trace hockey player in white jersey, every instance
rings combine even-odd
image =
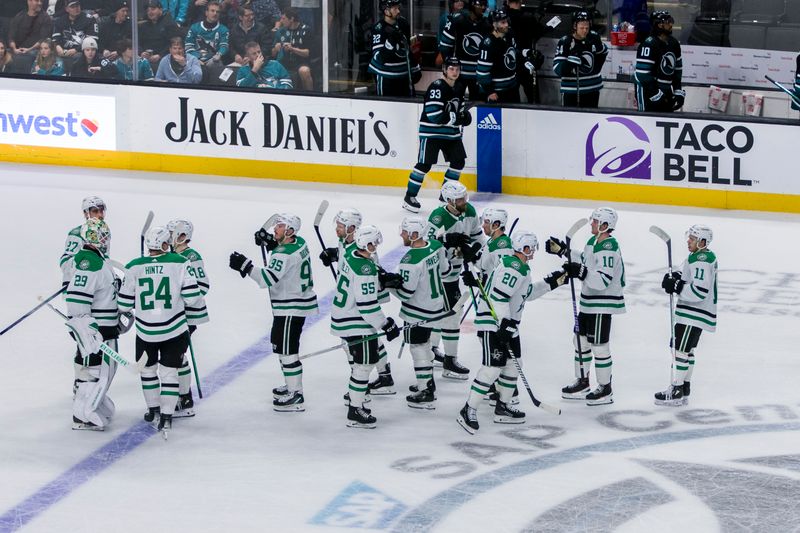
[[[401,302],[400,318],[405,321],[406,326],[437,318],[449,310],[445,301],[442,279],[450,274],[451,267],[441,243],[434,239],[426,240],[427,224],[424,219],[417,217],[405,217],[401,224],[401,235],[404,245],[410,248],[400,262],[399,273],[402,277],[402,285],[391,290]],[[404,342],[409,345],[416,376],[416,385],[412,387],[412,394],[406,397],[409,407],[424,409],[435,409],[435,382],[433,376],[433,353],[431,349],[431,331],[437,324],[431,322],[404,330]]]
[[[231,253],[228,266],[245,277],[249,276],[262,288],[268,288],[274,317],[271,332],[272,351],[278,355],[286,384],[273,389],[273,410],[281,412],[299,412],[305,410],[302,381],[302,365],[299,359],[300,338],[306,318],[318,313],[317,297],[314,291],[310,254],[306,241],[298,235],[301,225],[301,219],[294,214],[282,213],[271,217],[255,235],[256,245],[265,247],[269,252],[266,267],[255,269],[251,260],[237,252]],[[267,228],[272,228],[271,234]]]
[[[79,225],[68,232],[63,252],[60,258],[60,267],[62,270],[62,286],[66,287],[70,281],[73,271],[73,263],[69,260],[82,249],[84,242],[81,236],[81,226]],[[82,209],[85,221],[92,217],[103,221],[105,217],[106,207],[105,202],[100,198],[96,196],[90,196],[82,199]],[[110,234],[106,244],[107,256],[110,252]]]
[[[190,263],[185,257],[170,251],[170,231],[165,227],[153,227],[145,235],[145,244],[148,254],[130,261],[126,266],[125,280],[117,298],[120,310],[133,310],[137,334],[136,339],[136,360],[146,356],[147,362],[141,373],[142,388],[148,411],[145,415],[145,421],[154,422],[158,418],[158,427],[165,439],[172,428],[172,418],[179,396],[178,371],[189,342],[189,335],[187,319],[188,309],[194,309],[199,314],[205,313],[205,302],[197,282],[189,269]]]
[[[349,404],[347,419],[348,427],[375,428],[376,418],[363,405],[372,369],[379,360],[378,339],[367,339],[379,331],[383,331],[389,343],[400,335],[399,328],[391,317],[387,318],[382,311],[378,298],[380,287],[378,266],[373,257],[383,239],[377,227],[363,224],[356,232],[354,246],[348,247],[340,257],[336,291],[331,313],[331,333],[351,345],[348,349],[352,360],[349,384]]]
[[[676,294],[678,298],[674,314],[674,359],[672,363],[672,381],[670,390],[656,393],[654,402],[658,405],[683,405],[687,403],[690,392],[690,383],[695,362],[695,349],[698,344],[702,331],[714,332],[716,328],[717,294],[717,277],[718,265],[716,255],[708,248],[713,238],[713,232],[708,226],[696,224],[690,227],[686,234],[689,255],[678,270],[674,271],[671,277],[668,272],[663,278],[662,287],[668,294]]]
[[[320,260],[327,267],[337,261],[341,265],[340,258],[345,257],[345,252],[355,245],[355,236],[362,223],[362,214],[355,208],[346,208],[339,211],[334,218],[335,228],[338,244],[336,248],[327,248],[320,253]],[[378,339],[378,347],[379,359],[375,367],[378,373],[377,378],[369,383],[368,394],[387,395],[395,394],[393,379],[387,351],[382,339]],[[388,302],[390,296],[386,284],[391,284],[392,274],[387,273],[380,265],[378,254],[374,253],[372,258],[378,266],[378,274],[381,281],[381,287],[378,294],[378,301],[382,304]],[[346,406],[350,403],[349,391],[344,398]],[[348,352],[348,360],[352,366],[352,355]]]
[[[474,262],[481,247],[481,223],[474,208],[468,201],[468,193],[465,185],[457,181],[447,180],[440,191],[445,204],[434,210],[428,218],[428,239],[436,239],[443,244],[452,270],[443,278],[444,294],[448,308],[452,307],[461,295],[459,280],[459,274],[465,262]],[[432,343],[436,362],[441,362],[443,369],[441,377],[462,380],[469,378],[469,369],[460,364],[457,359],[460,334],[459,316],[453,315],[441,321],[439,327],[433,332]],[[437,349],[441,338],[444,354]]]
[[[573,249],[568,265],[569,276],[582,281],[578,316],[581,354],[578,350],[579,342],[573,337],[575,348],[575,382],[562,389],[562,397],[566,399],[585,400],[588,405],[613,404],[612,379],[612,358],[610,350],[611,319],[614,314],[626,313],[623,292],[625,285],[625,270],[619,245],[612,233],[616,227],[618,216],[615,210],[609,207],[600,207],[593,211],[590,218],[592,235],[582,252]],[[548,252],[563,257],[566,253],[566,244],[552,236],[546,243]],[[593,356],[597,382],[597,388],[590,392],[589,370]]]
[[[166,227],[170,232],[170,244],[174,252],[180,254],[189,261],[189,270],[196,279],[204,299],[210,288],[210,282],[201,254],[191,245],[194,227],[190,221],[181,219],[174,219],[168,223]],[[178,372],[179,388],[179,398],[173,418],[195,417],[194,403],[191,387],[192,378],[191,368],[187,354],[184,354],[181,366]],[[186,313],[190,339],[200,321],[206,321],[209,315],[205,310],[187,308]]]
[[[86,326],[97,329],[105,342],[116,351],[119,332],[119,313],[117,303],[117,279],[106,255],[110,234],[107,224],[100,218],[89,218],[80,226],[76,241],[82,244],[74,255],[70,256],[68,270],[72,272],[67,284],[66,297],[67,313],[75,322],[83,324],[73,326],[79,344],[74,362],[75,373],[73,407],[73,429],[103,430],[110,421],[115,411],[114,404],[106,394],[116,371],[117,363],[102,354],[98,350],[87,354],[80,340],[93,336]],[[94,409],[92,403],[97,394],[101,394],[101,399]]]
[[[525,424],[525,414],[511,405],[511,400],[519,372],[511,357],[521,358],[522,354],[520,338],[518,329],[526,302],[538,298],[564,284],[567,279],[567,270],[554,271],[541,281],[532,283],[530,262],[539,246],[535,233],[522,230],[512,238],[512,254],[504,256],[489,276],[484,288],[488,301],[481,296],[478,300],[475,323],[482,346],[482,364],[473,381],[467,401],[460,411],[457,421],[468,432],[473,434],[480,429],[476,411],[493,383],[497,382],[498,394],[494,412],[494,422],[506,424]]]

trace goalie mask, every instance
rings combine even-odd
[[[110,243],[110,230],[104,220],[97,218],[88,218],[82,225],[80,231],[80,235],[84,242],[93,246],[106,256]]]

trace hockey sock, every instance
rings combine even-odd
[[[171,415],[174,413],[179,394],[178,375],[178,368],[168,367],[159,364],[159,373],[161,380],[160,403],[160,409],[161,413]]]
[[[448,168],[444,175],[445,183],[449,180],[456,181],[460,180],[461,170],[459,169]]]
[[[380,342],[379,341],[378,348],[379,359],[376,365],[375,365],[377,369],[379,374],[386,375],[390,375],[391,373],[390,365],[388,361],[388,354],[386,349],[384,343]]]
[[[407,194],[412,197],[416,197],[424,181],[425,173],[415,167],[410,173],[407,188]]]
[[[592,360],[592,352],[586,336],[582,335],[580,337],[581,352],[579,354],[578,347],[577,336],[573,336],[573,343],[575,347],[574,365],[575,377],[580,379],[581,375],[581,365],[583,368],[583,376],[588,378]]]
[[[467,404],[472,408],[477,409],[484,397],[488,392],[492,384],[497,380],[500,375],[502,369],[498,367],[493,367],[481,366],[476,375],[470,389]]]
[[[183,361],[181,366],[178,370],[178,375],[179,391],[181,395],[185,395],[190,393],[191,389],[191,369],[186,354],[184,354]]]
[[[442,330],[437,328],[432,330],[430,338],[430,343],[431,347],[439,347],[442,337]]]
[[[410,350],[414,364],[415,375],[418,388],[421,391],[427,388],[429,380],[433,379],[433,370],[432,361],[433,355],[431,351],[431,347],[429,343],[415,344],[410,345]]]
[[[299,360],[298,354],[293,354],[289,355],[281,355],[279,356],[282,369],[288,390],[291,392],[302,392],[302,364]]]
[[[673,372],[672,374],[673,378],[672,385],[682,385],[686,378],[689,367],[689,355],[680,351],[675,351],[673,365]]]
[[[140,377],[145,401],[148,408],[159,407],[160,387],[156,364],[151,366],[146,366],[141,372]]]
[[[612,373],[612,358],[610,352],[609,343],[604,344],[597,344],[591,345],[591,349],[594,355],[596,374],[598,384],[603,385],[610,384]]]
[[[692,377],[693,370],[695,362],[695,357],[693,352],[688,354],[688,368],[683,381],[691,381]]]
[[[509,360],[503,368],[497,381],[497,389],[500,401],[507,403],[512,399],[513,392],[516,387],[517,379],[519,373],[513,361],[509,359]]]
[[[439,331],[443,342],[443,346],[445,354],[457,358],[460,332],[459,326],[460,316],[456,314],[441,320],[442,327]]]
[[[374,365],[370,365],[354,364],[351,368],[351,374],[349,384],[350,405],[354,407],[362,407],[368,387],[369,376]]]

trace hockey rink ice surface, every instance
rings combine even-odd
[[[520,408],[527,412],[527,423],[516,426],[494,424],[488,402],[479,410],[480,432],[472,437],[455,422],[471,382],[442,379],[436,370],[438,401],[435,411],[411,410],[404,400],[413,377],[409,350],[397,361],[400,339],[388,345],[398,395],[373,398],[370,406],[379,423],[375,430],[348,429],[342,399],[350,372],[342,350],[304,360],[305,413],[273,413],[271,388],[283,383],[277,359],[270,353],[268,294],[227,267],[229,253],[236,250],[261,263],[252,235],[273,212],[290,211],[302,217],[304,235],[315,258],[320,249],[311,224],[321,199],[332,203],[321,225],[328,246],[335,244],[332,217],[339,208],[356,207],[383,231],[382,261],[393,270],[404,253],[397,229],[403,216],[400,190],[1,164],[0,169],[0,219],[7,235],[2,259],[0,327],[4,327],[60,286],[58,261],[67,231],[81,222],[80,199],[94,193],[107,201],[113,258],[124,263],[138,255],[140,230],[148,210],[154,210],[156,224],[187,217],[195,226],[193,245],[203,255],[212,286],[207,302],[211,319],[193,337],[205,398],[196,402],[197,417],[176,420],[168,442],[141,420],[145,407],[138,378],[120,369],[109,392],[118,412],[106,432],[71,431],[72,343],[59,317],[45,308],[0,338],[3,385],[0,389],[0,531],[319,531],[367,530],[414,531],[673,532],[800,531],[800,326],[800,276],[796,248],[800,216],[615,204],[619,212],[617,235],[626,265],[627,314],[613,317],[612,331],[614,405],[592,407],[560,399],[560,388],[573,380],[572,315],[568,285],[527,305],[522,328],[523,366],[537,397],[562,408],[560,417],[535,409],[522,389]],[[666,246],[647,230],[655,223],[673,235],[676,265],[686,257],[684,232],[693,222],[711,225],[720,268],[718,330],[700,339],[689,406],[675,408],[654,406],[653,393],[666,387],[669,375],[669,300],[659,286],[666,267]],[[472,200],[479,210],[488,205],[504,206],[543,242],[550,235],[561,236],[577,218],[586,217],[598,203],[474,194]],[[328,332],[333,283],[330,271],[314,260],[314,279],[322,313],[306,321],[301,354],[338,343]],[[480,347],[469,317],[462,331],[460,361],[476,373]],[[534,277],[540,279],[561,264],[541,249],[532,262]],[[423,215],[437,205],[435,189],[423,190]],[[132,356],[134,333],[122,337],[120,352]],[[396,318],[399,305],[395,299],[384,310]],[[587,227],[574,238],[581,246],[589,236]]]

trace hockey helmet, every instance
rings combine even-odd
[[[466,186],[461,182],[453,180],[446,180],[441,190],[441,195],[444,201],[448,203],[453,202],[461,198],[468,199],[468,194]]]
[[[456,67],[461,68],[461,62],[459,58],[455,56],[448,56],[444,61],[442,65],[443,70],[446,71],[448,67]]]
[[[145,245],[148,250],[154,250],[162,252],[167,252],[164,248],[164,244],[170,245],[170,232],[166,227],[160,226],[149,229],[145,237]]]
[[[375,248],[383,242],[383,238],[379,229],[373,225],[367,224],[358,228],[355,235],[355,242],[358,249],[369,251],[368,247],[371,243]]]
[[[674,19],[668,11],[664,10],[657,10],[652,12],[650,17],[651,31],[654,35],[658,35],[662,33],[670,34],[672,32],[659,27],[660,24],[670,24],[674,23]]]
[[[274,225],[283,224],[286,226],[286,230],[293,230],[295,235],[299,232],[301,225],[301,221],[299,217],[293,214],[287,213],[280,213],[276,215],[275,214]]]
[[[686,234],[687,240],[689,236],[697,238],[699,248],[707,248],[713,239],[713,232],[709,226],[698,224],[693,225],[687,230]],[[705,245],[701,247],[698,242],[702,240],[705,240]]]
[[[409,238],[412,242],[424,237],[427,226],[427,222],[423,218],[415,216],[408,216],[403,219],[400,226],[401,234],[403,231],[407,232]],[[415,239],[412,238],[413,233],[417,233],[419,236]]]
[[[573,29],[580,22],[584,21],[592,23],[592,18],[588,11],[582,10],[578,10],[573,15]]]
[[[484,209],[481,215],[481,220],[490,224],[490,226],[497,222],[502,229],[506,226],[508,218],[508,213],[505,209],[499,208],[494,208],[490,207]]]
[[[493,23],[499,22],[504,20],[508,20],[509,18],[508,12],[504,9],[499,9],[493,10],[490,16]]]
[[[93,246],[106,255],[110,240],[110,230],[105,221],[99,218],[88,218],[82,225],[80,229],[80,235],[84,242]]]
[[[100,197],[96,196],[88,196],[82,200],[82,212],[87,213],[90,209],[95,208],[104,211],[106,210],[106,205],[104,201]]]
[[[345,227],[345,231],[349,234],[348,229],[353,225],[355,232],[361,226],[362,220],[362,216],[360,212],[353,208],[344,208],[338,212],[334,218],[335,223],[340,223]]]
[[[395,6],[400,6],[402,1],[398,0],[380,0],[379,4],[379,8],[381,11],[385,11],[385,10]]]
[[[192,239],[193,231],[193,225],[189,220],[176,219],[169,221],[166,227],[170,232],[171,234],[170,244],[173,246],[187,242],[188,242]],[[177,241],[181,235],[185,235],[185,238],[179,242]]]
[[[529,260],[532,256],[538,250],[539,246],[538,238],[533,232],[525,230],[519,230],[512,238],[512,247],[514,251],[522,254]],[[524,251],[527,247],[528,252]]]
[[[590,220],[597,220],[599,225],[606,224],[608,228],[604,231],[610,231],[614,230],[618,220],[618,216],[615,210],[609,207],[599,207],[594,210],[590,216]]]

